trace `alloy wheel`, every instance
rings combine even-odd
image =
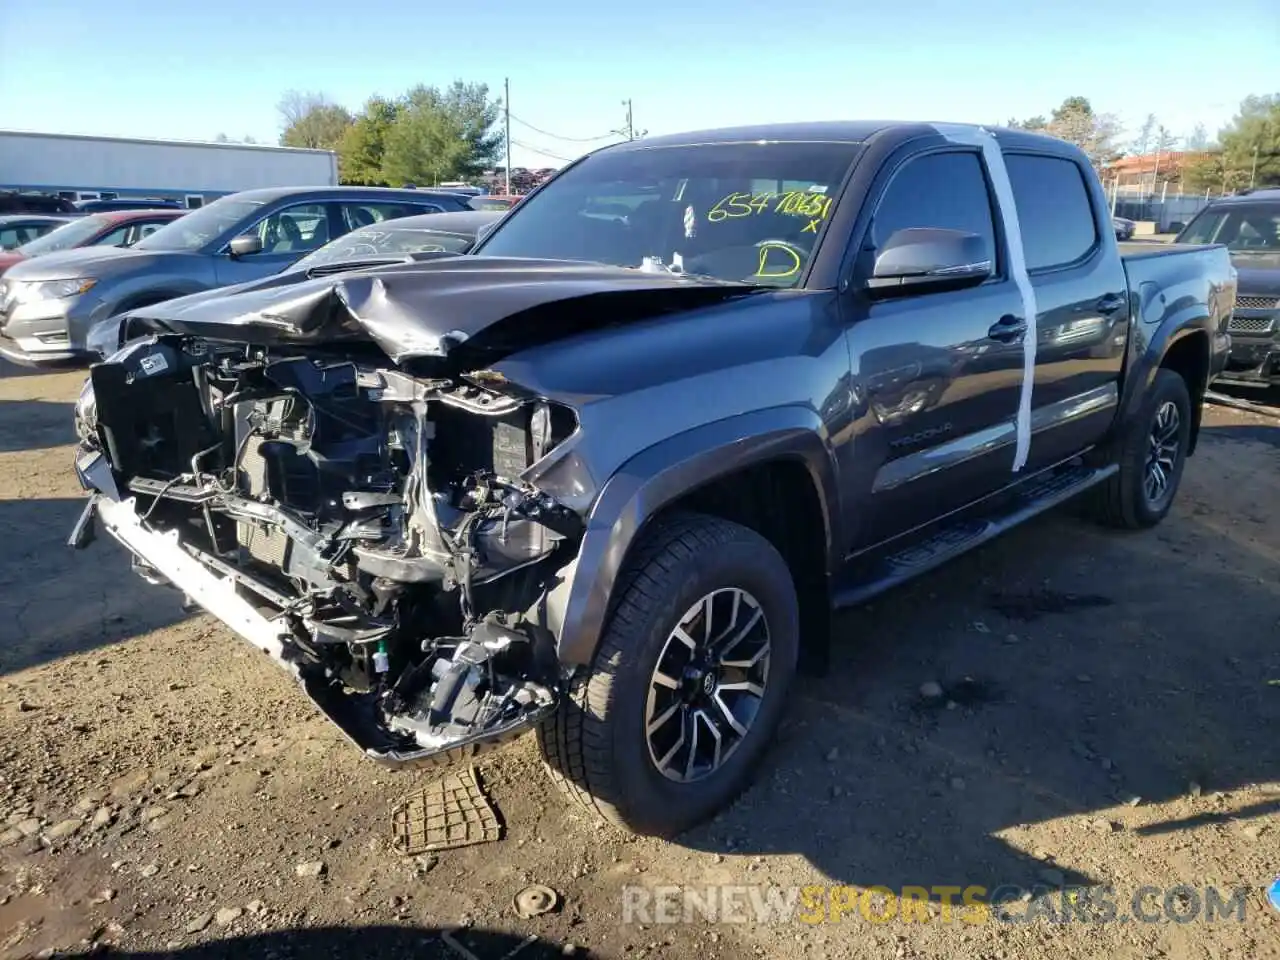
[[[1144,492],[1149,504],[1159,504],[1169,492],[1179,455],[1181,418],[1177,405],[1171,401],[1164,401],[1158,409],[1150,431],[1148,453],[1144,474]]]
[[[667,637],[650,679],[644,716],[650,759],[664,777],[683,784],[700,780],[718,771],[745,739],[762,705],[768,681],[771,642],[768,621],[757,599],[742,588],[730,587],[710,591],[688,609]]]

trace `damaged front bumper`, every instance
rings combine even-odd
[[[395,740],[373,720],[374,703],[344,691],[338,681],[301,655],[292,645],[293,634],[286,617],[266,612],[246,596],[241,579],[232,570],[217,571],[191,549],[183,546],[176,531],[162,533],[148,529],[138,514],[134,499],[118,500],[97,491],[91,495],[68,543],[79,549],[93,542],[98,524],[131,553],[140,572],[151,581],[170,584],[270,658],[294,678],[317,707],[369,758],[386,766],[440,763],[476,752],[479,747],[501,744],[527,731],[552,714],[559,703],[559,692],[554,686],[527,683],[519,709],[495,714],[475,730],[448,729],[452,725],[406,720],[417,736]],[[454,696],[484,664],[480,661],[463,663],[467,669],[453,671]],[[102,465],[100,456],[80,459],[76,470],[86,482]]]
[[[496,717],[475,732],[451,732],[443,725],[435,732],[436,742],[428,746],[408,746],[389,741],[369,716],[372,705],[341,691],[338,683],[292,649],[292,631],[283,617],[268,615],[246,597],[232,572],[217,572],[180,543],[177,532],[149,531],[138,515],[134,499],[116,500],[97,492],[90,497],[68,543],[80,549],[92,543],[97,524],[127,549],[148,579],[166,581],[264,653],[293,677],[320,710],[369,758],[390,767],[409,764],[437,763],[472,753],[481,746],[496,746],[530,730],[555,711],[560,697],[554,686],[531,686],[529,704],[505,717]],[[76,466],[83,478],[93,470],[82,462]],[[419,738],[432,735],[429,726],[419,729]]]

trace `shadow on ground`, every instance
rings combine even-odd
[[[24,366],[12,363],[4,359],[0,359],[0,379],[37,376],[47,372],[37,368]]]
[[[0,400],[0,423],[4,423],[4,429],[0,433],[0,453],[8,453],[49,448],[71,443],[75,440],[74,423],[74,404],[39,400]]]
[[[680,839],[694,849],[741,855],[800,854],[835,882],[887,886],[1030,886],[1099,882],[1071,852],[1089,848],[1087,832],[1121,829],[1095,812],[1139,799],[1144,803],[1280,780],[1280,692],[1267,679],[1280,677],[1280,650],[1274,641],[1280,605],[1280,556],[1255,553],[1246,535],[1228,539],[1196,519],[1206,509],[1190,504],[1158,530],[1116,535],[1062,514],[1042,518],[970,556],[837,620],[831,674],[821,679],[799,678],[797,702],[757,783],[731,811]],[[1084,814],[1089,817],[1053,826],[1067,832],[1059,849],[1018,849],[1018,826]],[[1232,820],[1267,816],[1272,804],[1237,812]],[[946,691],[941,698],[925,698],[920,687],[933,681]],[[1198,821],[1168,824],[1170,831],[1196,829]],[[1138,842],[1119,833],[1111,843]]]
[[[1220,425],[1206,426],[1202,429],[1202,436],[1210,439],[1233,440],[1245,440],[1263,443],[1280,449],[1280,408],[1277,408],[1276,421],[1269,423]]]
[[[0,501],[0,548],[6,553],[0,565],[0,674],[7,674],[123,640],[183,620],[179,594],[170,589],[149,586],[131,572],[128,554],[103,532],[87,550],[74,551],[65,542],[86,502],[79,498]]]
[[[253,936],[234,937],[173,951],[143,952],[107,950],[96,955],[130,960],[240,960],[271,957],[277,960],[319,960],[324,957],[339,960],[503,960],[546,960],[563,957],[562,947],[536,938],[480,929],[470,929],[448,932],[435,928],[404,926],[374,926],[370,927],[331,927],[283,931]],[[585,958],[591,955],[579,947],[571,955]]]
[[[89,363],[81,360],[73,360],[50,362],[43,363],[39,366],[31,366],[13,363],[0,357],[0,379],[39,376],[77,370],[82,370],[87,374]]]

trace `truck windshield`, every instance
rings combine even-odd
[[[249,219],[264,206],[264,201],[243,199],[229,195],[168,223],[133,246],[137,250],[168,251],[197,251],[241,222]]]
[[[515,207],[476,251],[478,255],[578,260],[628,267],[652,265],[732,282],[789,287],[799,282],[825,222],[830,218],[837,192],[860,149],[859,144],[834,142],[753,142],[643,147],[606,151],[583,160]]]
[[[28,258],[58,251],[70,249],[86,244],[104,228],[106,221],[101,217],[88,216],[68,223],[17,248],[17,252]]]
[[[1233,203],[1206,209],[1191,222],[1179,238],[1179,242],[1224,244],[1232,251],[1245,253],[1252,252],[1273,253],[1280,250],[1280,203],[1256,204],[1241,204]]]

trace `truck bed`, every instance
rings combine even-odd
[[[1213,244],[1179,244],[1155,240],[1131,240],[1119,242],[1117,245],[1123,258],[1127,260],[1176,255],[1190,251],[1207,250],[1220,246]]]
[[[1226,246],[1218,245],[1126,242],[1118,244],[1130,290],[1136,297],[1136,318],[1145,323],[1161,323],[1173,312],[1181,313],[1190,309],[1210,316],[1212,330],[1224,333],[1234,303],[1236,278]]]

